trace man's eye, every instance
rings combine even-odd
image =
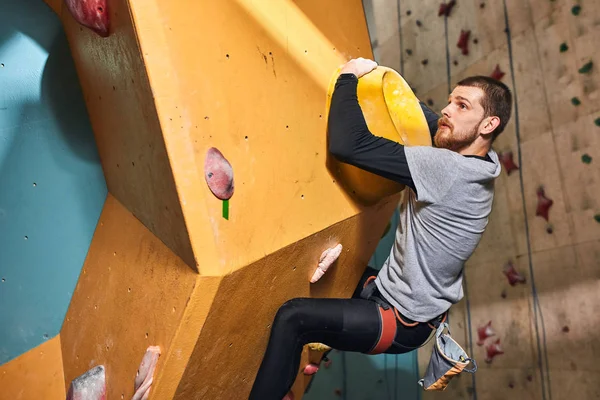
[[[462,103],[459,105],[461,109],[467,109],[467,108],[466,104]]]

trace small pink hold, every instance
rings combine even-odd
[[[478,338],[477,345],[482,346],[487,338],[488,338],[495,335],[495,333],[492,328],[491,325],[492,321],[490,320],[487,324],[477,329],[478,334]]]
[[[282,400],[294,400],[295,398],[295,397],[292,391],[289,391],[284,397]]]
[[[499,154],[499,160],[502,164],[507,174],[508,175],[509,175],[514,171],[519,169],[519,168],[515,163],[513,159],[513,152],[511,151],[507,151]]]
[[[536,209],[536,216],[541,216],[547,221],[549,221],[549,210],[553,204],[553,200],[546,197],[544,187],[539,187],[536,193],[538,202]]]
[[[332,366],[332,361],[331,359],[327,359],[324,364],[325,368],[330,368],[331,364]]]
[[[486,348],[487,356],[485,360],[487,363],[491,363],[494,357],[498,355],[504,354],[504,353],[500,345],[500,339],[499,339],[494,342],[495,343],[489,344]]]
[[[218,198],[222,200],[227,200],[231,198],[234,192],[234,186],[233,169],[231,165],[228,161],[218,149],[211,147],[207,152],[204,168],[205,176],[206,181],[212,193]]]
[[[526,278],[517,271],[512,261],[509,261],[504,267],[503,272],[504,274],[507,278],[511,286],[515,286],[518,283],[524,283],[526,282]]]
[[[456,0],[452,0],[448,3],[441,3],[438,12],[438,16],[444,16],[448,17],[450,14],[453,8],[456,4]]]
[[[325,273],[329,268],[339,257],[341,253],[343,248],[341,244],[337,244],[335,247],[326,249],[321,255],[319,263],[317,268],[311,278],[310,282],[313,283],[317,282]]]
[[[312,363],[308,363],[310,364],[306,365],[303,371],[304,375],[311,376],[309,375],[314,375],[319,369],[319,365]]]
[[[457,45],[457,47],[461,49],[463,55],[468,55],[469,53],[468,45],[471,31],[469,30],[461,30],[460,36]]]
[[[505,74],[500,68],[499,64],[498,63],[490,76],[490,77],[497,80],[501,80],[505,75]]]
[[[64,0],[67,7],[75,20],[80,24],[92,30],[102,37],[107,37],[109,34],[109,17],[107,0]]]
[[[147,400],[149,396],[155,369],[161,352],[159,346],[149,346],[147,349],[138,369],[134,384],[135,390],[132,400]]]
[[[75,379],[71,382],[67,396],[67,400],[106,400],[106,396],[105,371],[104,367],[101,365],[93,368]]]

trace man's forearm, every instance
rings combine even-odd
[[[380,137],[374,136],[369,130],[358,101],[357,92],[358,79],[353,74],[342,74],[338,80],[332,96],[328,124],[329,151],[341,161],[351,164],[368,171],[409,186],[415,190],[404,152],[404,146],[396,142]]]

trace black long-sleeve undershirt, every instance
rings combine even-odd
[[[337,80],[331,103],[328,124],[329,151],[339,160],[405,185],[411,188],[416,192],[416,188],[410,173],[403,145],[388,139],[373,135],[368,128],[358,101],[357,92],[358,78],[353,74],[342,74]],[[426,117],[432,140],[437,130],[437,121],[439,117],[422,103],[420,103]]]

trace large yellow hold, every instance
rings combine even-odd
[[[399,73],[388,67],[378,66],[376,69],[360,78],[358,83],[357,94],[360,105],[370,132],[377,136],[386,138],[407,146],[431,146],[431,138],[426,120],[418,100],[408,84]],[[339,180],[361,203],[372,204],[388,196],[399,192],[404,189],[403,185],[345,163],[338,163]],[[330,83],[328,90],[327,111],[329,111],[331,98],[340,70],[338,69]]]

